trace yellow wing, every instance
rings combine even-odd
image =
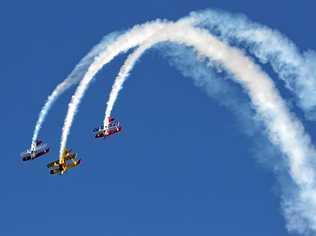
[[[59,174],[61,174],[61,170],[59,169],[52,169],[51,171],[50,169],[50,174],[54,175]]]
[[[49,168],[58,167],[59,165],[59,160],[55,160],[57,161],[52,162],[48,164],[47,163],[47,168]]]

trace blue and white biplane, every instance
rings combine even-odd
[[[48,153],[50,149],[47,144],[45,144],[40,140],[36,140],[35,146],[30,149],[29,149],[22,153],[21,154],[22,161],[34,160],[35,159]]]

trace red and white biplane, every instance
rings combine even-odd
[[[122,131],[122,127],[120,124],[120,122],[111,117],[109,117],[108,120],[108,122],[106,126],[102,126],[94,129],[93,132],[95,132],[95,138],[105,138],[114,134],[118,133]]]

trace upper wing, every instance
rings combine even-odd
[[[67,170],[78,166],[80,164],[81,160],[79,159],[80,160],[71,163],[66,166]]]
[[[70,154],[64,157],[64,159],[65,161],[72,160],[76,159],[77,154],[73,153],[71,154]]]
[[[43,152],[49,149],[48,145],[46,144],[40,144],[42,145],[36,146],[34,150],[30,150],[34,153],[38,153]]]

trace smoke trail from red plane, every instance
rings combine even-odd
[[[316,210],[314,207],[316,200],[314,196],[315,190],[315,169],[310,165],[312,160],[316,153],[301,123],[288,110],[285,104],[272,83],[271,79],[264,73],[250,60],[241,52],[235,49],[231,48],[220,42],[204,31],[190,27],[182,28],[184,27],[169,26],[160,31],[134,51],[126,60],[116,78],[108,102],[105,117],[109,117],[115,102],[124,82],[137,61],[145,51],[154,45],[161,42],[175,42],[193,47],[200,56],[206,57],[211,60],[215,60],[220,63],[235,76],[235,80],[243,86],[247,91],[258,113],[264,122],[271,142],[280,147],[281,151],[288,156],[289,172],[293,180],[300,190],[295,194],[296,199],[287,199],[287,204],[284,209],[288,222],[288,228],[303,233],[308,230],[315,231],[316,220],[313,216]],[[303,207],[306,205],[310,207]]]

